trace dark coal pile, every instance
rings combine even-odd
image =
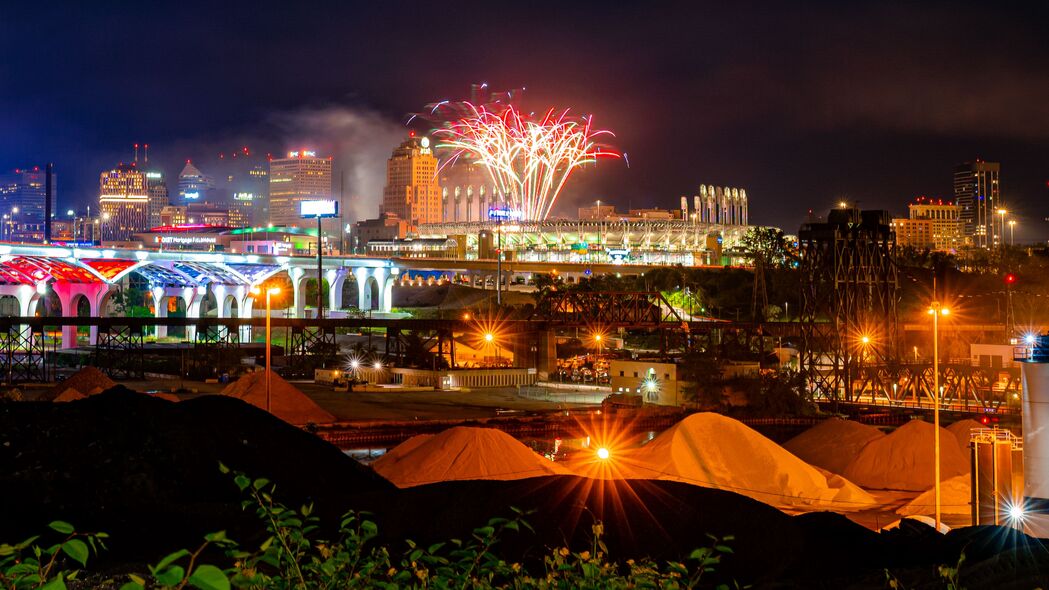
[[[406,547],[406,538],[423,543],[466,537],[493,516],[511,517],[510,506],[535,512],[526,517],[536,532],[504,533],[497,550],[504,558],[536,564],[553,548],[568,546],[578,551],[590,546],[593,522],[602,521],[611,557],[620,561],[645,557],[680,560],[695,548],[711,544],[706,535],[734,536],[733,552],[718,568],[718,575],[760,588],[885,588],[887,568],[908,587],[943,587],[936,566],[954,564],[963,549],[967,557],[962,579],[967,588],[1029,588],[1049,577],[1049,554],[1042,542],[996,528],[968,528],[941,537],[924,525],[905,522],[898,531],[874,533],[836,514],[820,513],[794,517],[735,493],[668,481],[600,481],[571,476],[554,476],[513,481],[455,481],[399,490],[321,440],[236,399],[214,395],[175,404],[116,388],[88,399],[63,404],[11,403],[0,405],[0,494],[5,510],[0,525],[0,542],[10,542],[41,531],[50,520],[65,519],[83,530],[104,530],[111,534],[110,550],[94,563],[103,569],[155,560],[172,549],[196,546],[203,533],[222,529],[248,546],[261,540],[255,514],[240,512],[240,495],[229,476],[218,472],[219,460],[254,477],[266,477],[278,484],[278,498],[292,507],[311,501],[329,525],[346,509],[370,511],[379,525],[380,538],[395,554]]]
[[[82,530],[103,530],[113,535],[109,555],[115,558],[156,558],[161,550],[197,544],[203,533],[223,529],[249,537],[259,528],[256,518],[240,510],[241,497],[230,477],[219,472],[219,461],[233,469],[276,482],[281,499],[293,507],[312,500],[334,520],[346,506],[342,498],[351,493],[394,489],[387,482],[325,442],[243,402],[223,396],[207,396],[176,404],[117,387],[88,399],[63,404],[41,403],[11,403],[0,405],[0,494],[6,513],[0,525],[0,538],[7,543],[41,531],[50,520],[65,519]]]

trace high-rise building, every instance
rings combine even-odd
[[[39,167],[14,169],[11,173],[0,174],[0,212],[9,216],[8,226],[5,230],[5,239],[22,239],[43,240],[46,188],[46,171]],[[55,199],[57,175],[52,174],[52,198]]]
[[[300,218],[300,202],[311,200],[332,200],[332,159],[317,156],[314,151],[291,151],[286,158],[274,159],[270,161],[269,172],[269,223],[279,226],[302,226],[309,222]]]
[[[997,211],[1003,206],[1000,196],[1000,163],[978,160],[957,165],[954,174],[954,189],[955,201],[961,208],[960,218],[964,226],[964,235],[969,236],[973,245],[980,247],[992,247],[1001,243],[1002,231],[997,223],[998,217]]]
[[[178,204],[184,205],[195,202],[202,202],[207,201],[214,186],[213,180],[208,176],[204,174],[188,159],[185,166],[179,175],[178,180]]]
[[[383,194],[382,212],[391,213],[406,221],[413,229],[421,224],[438,223],[443,221],[442,195],[437,178],[437,160],[431,151],[429,139],[425,137],[418,137],[411,131],[408,139],[396,148],[388,161],[386,181]]]
[[[260,200],[256,194],[249,192],[234,192],[232,198],[228,212],[228,220],[229,226],[237,228],[245,227],[255,225],[256,209],[257,204]]]
[[[150,170],[145,172],[147,187],[149,206],[149,224],[151,228],[160,226],[160,214],[163,208],[170,205],[169,192],[162,172],[158,170]]]
[[[933,199],[925,197],[918,197],[915,202],[909,205],[909,217],[913,220],[929,220],[930,224],[932,247],[937,250],[951,250],[956,249],[964,244],[963,223],[961,219],[962,207],[949,201],[945,202],[941,199]]]
[[[146,175],[133,164],[120,164],[117,168],[102,173],[100,177],[99,210],[102,221],[101,237],[103,241],[119,241],[130,240],[134,234],[149,229],[149,196]]]

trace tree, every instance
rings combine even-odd
[[[745,256],[756,266],[760,265],[764,268],[787,268],[792,267],[798,256],[794,244],[788,240],[782,231],[776,228],[766,227],[751,227],[741,239],[740,246]]]

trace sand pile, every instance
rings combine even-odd
[[[958,442],[966,457],[969,457],[969,446],[972,429],[980,429],[987,428],[987,426],[975,420],[969,419],[963,419],[947,427],[947,429],[956,437]]]
[[[97,394],[116,385],[116,383],[96,367],[86,366],[52,388],[50,392],[53,400],[68,390],[72,389],[86,396]]]
[[[958,475],[942,482],[941,487],[941,514],[954,515],[971,515],[971,483],[969,475]],[[900,516],[929,515],[935,515],[935,489],[929,489],[918,496],[913,500],[896,511]]]
[[[851,511],[868,509],[877,503],[874,498],[840,476],[828,477],[770,440],[738,421],[716,413],[700,413],[691,415],[661,434],[637,451],[612,457],[609,461],[622,467],[622,476],[677,481],[736,492],[782,509],[832,509],[836,511]]]
[[[879,429],[857,422],[835,418],[831,418],[820,423],[786,442],[783,447],[807,463],[837,474],[842,474],[867,443],[885,436]]]
[[[921,420],[912,420],[885,437],[869,442],[844,472],[846,478],[866,488],[914,491],[924,491],[933,487],[934,435],[934,426]],[[956,440],[950,432],[941,427],[941,482],[969,472],[969,462],[957,445],[951,443]]]
[[[321,408],[312,400],[292,385],[275,373],[271,372],[270,410],[272,414],[293,425],[320,424],[328,424],[335,421],[335,417]],[[256,371],[245,375],[222,390],[222,394],[239,399],[262,409],[266,409],[267,401],[265,371]]]
[[[567,469],[539,455],[506,433],[492,428],[455,427],[434,435],[420,435],[406,441],[376,461],[373,466],[376,472],[399,487],[403,488],[438,482],[468,480],[512,480],[551,475],[562,475],[570,473]]]
[[[77,401],[89,397],[73,388],[68,388],[53,399],[53,402],[68,402]]]

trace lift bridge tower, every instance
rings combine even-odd
[[[817,398],[852,401],[856,396],[856,383],[862,388],[861,375],[877,374],[883,368],[895,365],[899,357],[897,307],[899,287],[895,237],[887,211],[840,208],[829,211],[827,222],[812,222],[801,226],[798,237],[802,272],[802,339],[801,366],[811,392]]]

